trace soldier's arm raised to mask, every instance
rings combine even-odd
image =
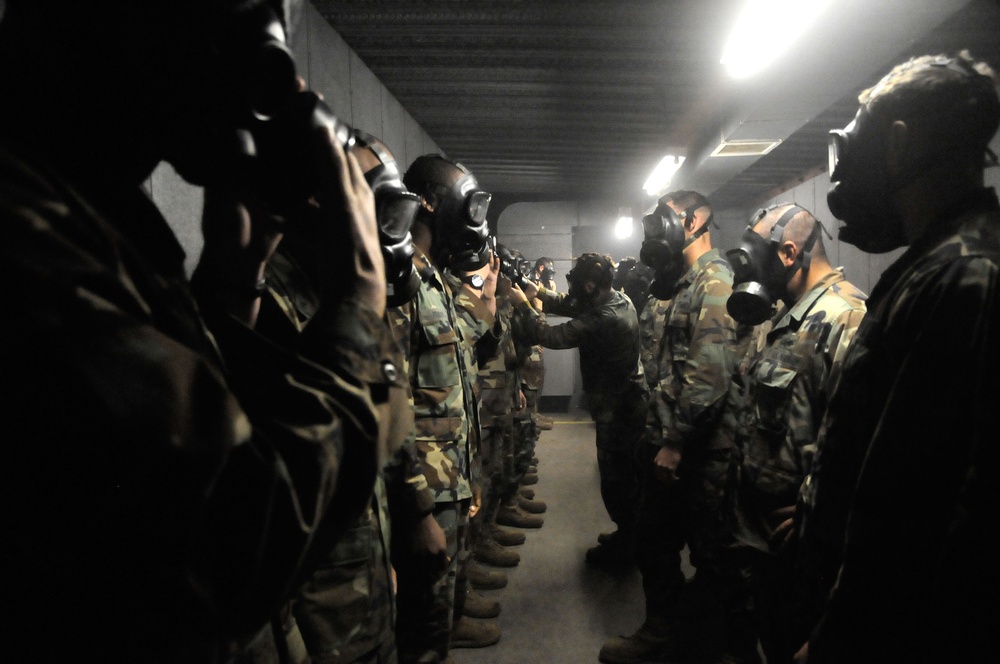
[[[679,391],[674,399],[665,399],[666,390],[656,390],[655,406],[661,425],[664,444],[679,451],[709,435],[717,424],[722,411],[735,366],[733,347],[736,337],[736,324],[726,311],[726,302],[732,291],[731,282],[724,274],[704,274],[692,285],[693,293],[690,315],[687,322],[688,350],[682,365],[674,368],[681,371]]]

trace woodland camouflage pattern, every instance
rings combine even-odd
[[[865,295],[845,279],[841,272],[834,271],[819,282],[790,309],[784,307],[776,314],[764,351],[751,361],[744,389],[734,384],[738,423],[737,441],[742,457],[737,501],[739,522],[736,536],[742,543],[767,552],[770,532],[767,516],[777,509],[795,505],[803,479],[810,473],[817,446],[817,433],[830,396],[829,390],[839,373],[848,347],[865,313]]]
[[[726,303],[732,291],[733,273],[730,266],[715,248],[700,257],[678,282],[674,297],[667,305],[664,314],[664,327],[657,366],[657,385],[652,397],[647,425],[652,441],[682,450],[690,445],[707,448],[731,447],[731,436],[718,426],[734,369],[737,346],[737,325],[727,312]]]
[[[648,387],[652,389],[657,386],[659,374],[659,345],[662,338],[666,317],[667,308],[669,304],[669,300],[660,300],[649,294],[645,305],[638,315],[641,341],[640,360]]]
[[[415,420],[415,442],[426,480],[437,502],[455,502],[473,497],[470,476],[477,437],[475,427],[478,420],[469,375],[470,367],[474,367],[472,343],[465,340],[458,319],[451,290],[440,273],[422,253],[414,255],[414,264],[423,281],[413,301],[388,311],[394,335],[404,352],[406,369],[412,391]]]

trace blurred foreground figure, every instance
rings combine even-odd
[[[0,412],[8,452],[2,466],[4,565],[1,579],[5,657],[11,661],[225,662],[246,650],[276,652],[263,643],[283,636],[265,629],[289,595],[367,503],[376,469],[377,415],[365,380],[383,369],[385,280],[370,191],[354,159],[344,155],[345,132],[311,93],[300,91],[278,12],[265,2],[9,0],[0,32],[0,84],[7,102],[0,109],[0,218],[5,232],[0,265],[8,293],[0,366],[5,395]],[[320,305],[293,352],[268,341],[252,330],[263,292],[265,263],[279,239],[277,210],[289,232],[302,227],[326,247],[348,247],[347,260],[319,273]],[[184,252],[140,185],[162,159],[193,183],[206,186],[204,251],[193,281],[196,300],[183,270]],[[283,148],[300,137],[305,145],[294,161],[277,166]],[[271,176],[293,168],[302,170],[292,183]],[[339,361],[344,347],[362,359],[352,366]]]
[[[1000,303],[997,292],[1000,257],[1000,210],[994,190],[984,188],[983,171],[990,141],[1000,121],[996,81],[989,68],[964,54],[954,58],[924,56],[898,66],[862,96],[856,119],[843,131],[831,131],[831,211],[845,222],[840,239],[873,253],[908,245],[908,250],[882,275],[867,303],[868,311],[850,347],[821,432],[812,478],[806,486],[801,546],[806,571],[826,589],[837,580],[809,646],[809,661],[817,663],[983,661],[996,660],[995,628],[1000,622],[1000,477],[1000,450],[995,421],[995,382],[1000,370]]]

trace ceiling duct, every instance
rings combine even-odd
[[[745,140],[723,141],[714,150],[710,156],[715,157],[738,157],[761,156],[766,155],[780,144],[783,140]]]

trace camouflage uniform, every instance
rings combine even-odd
[[[446,657],[454,611],[459,553],[465,549],[463,544],[473,483],[472,474],[478,437],[478,415],[474,397],[473,379],[476,369],[473,344],[464,337],[468,333],[456,314],[453,291],[442,274],[423,253],[417,252],[413,261],[421,279],[421,286],[414,300],[389,312],[394,334],[404,353],[413,400],[415,417],[414,437],[423,472],[435,501],[434,515],[445,532],[448,543],[449,567],[438,577],[430,597],[424,591],[425,570],[407,569],[404,559],[398,561],[398,607],[397,638],[400,660],[404,662],[433,661]]]
[[[633,459],[636,443],[642,433],[643,416],[646,406],[646,391],[639,361],[639,329],[634,307],[624,294],[613,290],[582,313],[568,307],[565,295],[544,292],[545,312],[575,316],[572,320],[557,326],[550,326],[525,302],[517,308],[524,315],[525,331],[528,342],[555,349],[579,347],[580,367],[589,409],[596,426],[596,440],[602,499],[611,518],[623,533],[631,533],[635,522],[636,480]]]
[[[645,591],[647,622],[664,628],[676,620],[683,578],[680,565],[681,549],[688,543],[692,562],[703,585],[715,595],[718,584],[718,560],[723,535],[722,506],[732,450],[732,432],[719,425],[734,367],[738,339],[736,324],[728,314],[725,306],[732,291],[733,273],[729,265],[714,248],[702,255],[678,282],[673,297],[666,306],[662,339],[659,348],[656,388],[648,412],[646,442],[641,446],[640,467],[643,480],[636,551]],[[653,477],[653,460],[661,446],[670,446],[682,452],[677,481],[666,483]]]
[[[484,497],[482,524],[490,524],[495,520],[503,499],[508,492],[513,463],[513,425],[512,412],[516,397],[511,396],[517,389],[516,375],[507,368],[516,365],[517,356],[510,325],[513,308],[509,300],[498,305],[497,318],[499,329],[499,351],[485,362],[479,371],[479,379],[482,425],[482,449],[483,467],[482,482]]]
[[[643,308],[638,316],[641,342],[640,357],[646,382],[651,391],[655,389],[658,383],[659,373],[659,345],[663,337],[663,333],[669,301],[656,299],[653,295],[649,295]]]
[[[93,659],[105,662],[160,661],[223,662],[262,630],[319,555],[325,554],[365,505],[375,477],[377,416],[364,380],[382,371],[381,342],[389,331],[371,311],[349,300],[320,310],[298,344],[299,355],[267,341],[215,305],[206,291],[197,306],[183,268],[184,254],[163,217],[140,189],[91,182],[78,190],[69,179],[0,146],[0,214],[6,234],[0,261],[14,315],[3,317],[2,375],[7,386],[0,416],[6,435],[25,444],[8,446],[2,477],[6,560],[1,586],[8,630],[4,649],[13,662],[37,659],[41,643],[47,660],[79,660],[82,646]],[[359,349],[360,364],[347,368],[336,361],[342,347]],[[58,622],[59,638],[52,639],[52,597],[71,619]]]
[[[775,524],[768,520],[773,511],[795,505],[801,484],[811,471],[820,423],[828,401],[831,379],[839,374],[847,347],[865,313],[865,295],[847,281],[840,271],[832,271],[790,308],[782,308],[775,316],[763,352],[751,361],[745,380],[732,384],[737,423],[737,448],[740,460],[734,507],[736,549],[733,553],[744,565],[762,643],[769,662],[790,662],[793,653],[806,641],[811,624],[804,614],[809,613],[795,595],[799,584],[793,581],[792,546],[773,552],[768,544]],[[756,639],[748,638],[747,648],[756,650]]]
[[[412,445],[413,415],[409,400],[409,385],[401,368],[405,365],[397,345],[392,340],[383,352],[399,370],[383,371],[381,381],[370,380],[373,401],[378,405],[381,426],[378,449],[381,471],[378,475],[370,503],[333,550],[326,555],[321,564],[295,598],[293,612],[313,664],[345,664],[349,662],[395,663],[395,614],[390,557],[392,529],[407,536],[418,520],[433,510],[433,501]],[[319,300],[307,274],[293,258],[294,252],[280,246],[267,268],[268,296],[263,300],[257,330],[291,345],[318,308]],[[344,348],[340,364],[345,367],[356,366],[363,362],[356,349]]]
[[[525,326],[527,322],[521,310],[517,308],[513,309],[512,328],[516,353],[516,383],[514,397],[515,401],[519,401],[518,392],[523,393],[526,407],[514,414],[513,431],[513,473],[511,479],[513,491],[508,484],[508,491],[505,495],[505,503],[513,504],[517,488],[530,466],[540,434],[534,415],[538,413],[538,402],[544,379],[543,348],[538,345],[532,345],[525,342]],[[544,321],[544,314],[538,314]]]
[[[868,312],[851,345],[820,432],[820,447],[805,494],[806,505],[800,545],[810,572],[822,574],[821,585],[828,586],[839,565],[839,573],[824,616],[812,637],[809,662],[905,661],[909,662],[990,661],[996,659],[995,628],[998,622],[1000,587],[997,517],[1000,510],[995,385],[1000,369],[1000,301],[997,296],[1000,267],[1000,207],[991,188],[950,208],[950,215],[930,222],[924,234],[882,276],[868,300]]]

